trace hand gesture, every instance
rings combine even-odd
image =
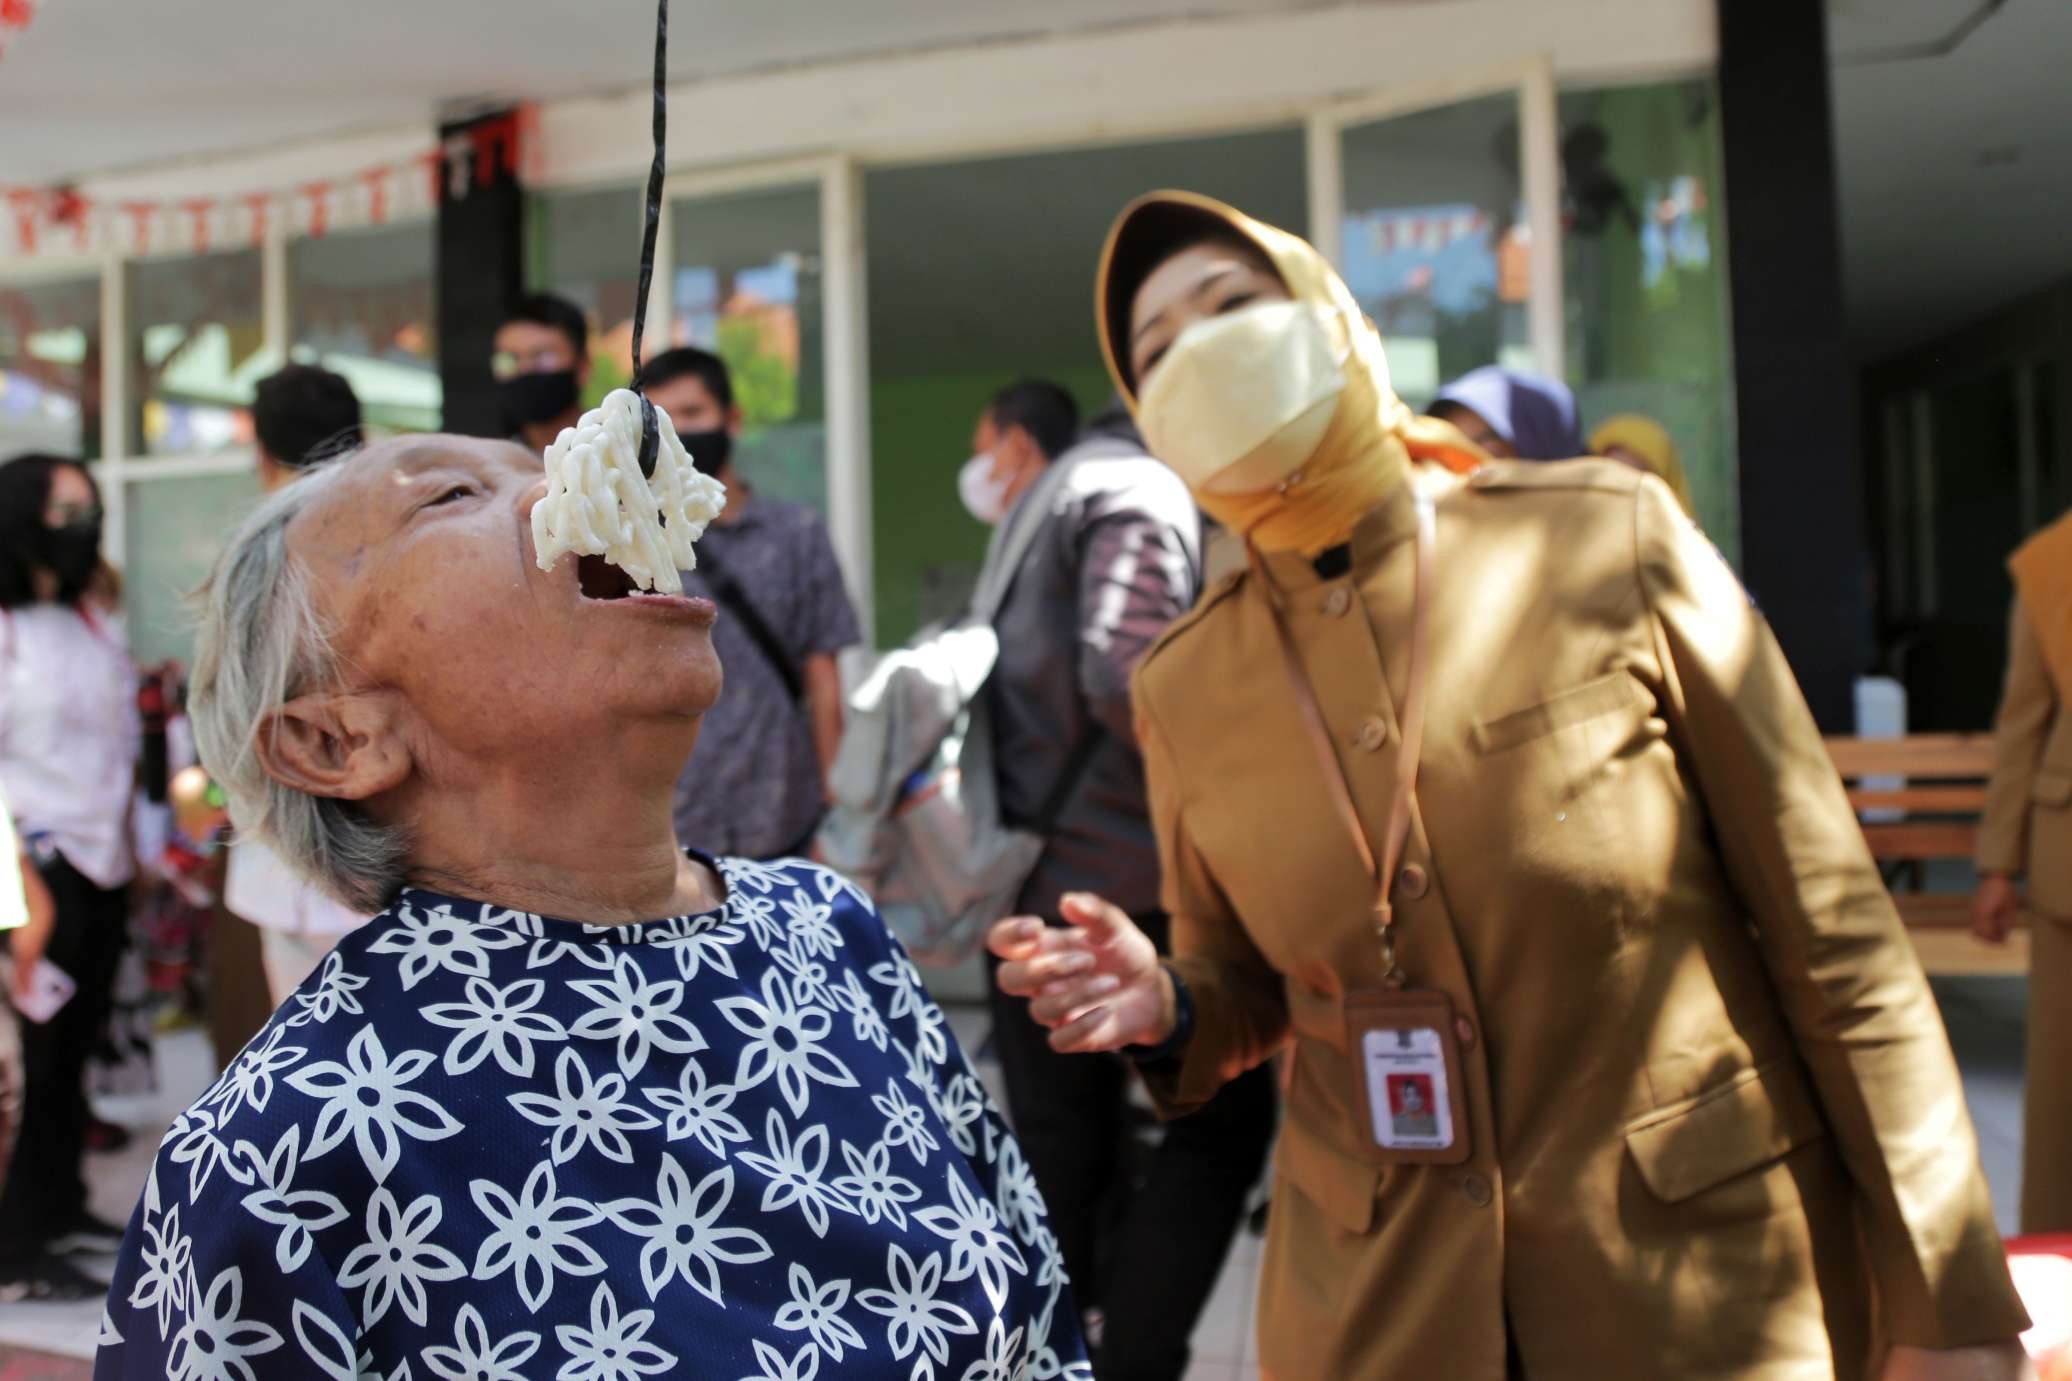
[[[1061,1053],[1093,1053],[1160,1044],[1172,1033],[1177,1005],[1172,981],[1150,939],[1123,911],[1096,896],[1076,894],[1065,897],[1060,905],[1066,927],[1052,927],[1033,917],[1010,918],[994,925],[987,946],[1002,962],[996,980],[1004,993],[1030,999],[1030,1017],[1051,1030],[1049,1045]]]

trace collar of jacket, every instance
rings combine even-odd
[[[1397,545],[1414,537],[1417,525],[1414,488],[1407,482],[1397,485],[1387,498],[1368,512],[1355,527],[1350,540],[1352,561],[1349,573],[1356,583]],[[1347,577],[1324,578],[1309,557],[1293,551],[1261,554],[1275,592],[1283,596],[1331,583]]]

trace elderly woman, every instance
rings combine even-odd
[[[97,1376],[752,1378],[1086,1376],[1073,1308],[1028,1169],[870,902],[825,870],[686,856],[672,840],[672,790],[720,684],[707,602],[639,593],[599,558],[536,566],[528,516],[545,491],[537,459],[510,443],[419,436],[373,446],[270,498],[234,537],[209,587],[192,700],[199,742],[238,819],[345,903],[379,915],[347,937],[165,1139],[127,1235],[103,1330]]]
[[[1075,931],[1010,919],[992,935],[1000,977],[1067,1052],[1133,1048],[1165,1112],[1186,1112],[1239,1072],[1288,1050],[1288,1091],[1259,1303],[1261,1368],[1275,1378],[1617,1378],[2014,1377],[2025,1318],[2011,1287],[1954,1064],[1929,991],[1786,664],[1733,575],[1656,481],[1612,463],[1486,465],[1466,480],[1410,479],[1435,437],[1392,393],[1379,339],[1329,265],[1305,242],[1202,197],[1160,193],[1126,209],[1102,258],[1098,329],[1153,451],[1252,549],[1251,570],[1215,589],[1140,662],[1134,690],[1176,957],[1165,965],[1126,915],[1092,897],[1065,899]]]

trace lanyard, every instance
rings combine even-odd
[[[1277,594],[1256,548],[1246,544],[1251,567],[1266,588],[1269,615],[1277,635],[1289,681],[1333,803],[1377,892],[1373,906],[1376,937],[1380,944],[1387,986],[1402,987],[1407,980],[1396,960],[1395,919],[1390,894],[1410,828],[1410,814],[1423,741],[1429,646],[1429,610],[1436,540],[1434,511],[1429,499],[1416,498],[1416,560],[1411,641],[1406,694],[1402,708],[1396,776],[1381,858],[1378,862],[1368,840],[1343,767],[1296,646],[1278,610]]]

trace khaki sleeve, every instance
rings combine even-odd
[[[1981,825],[1976,862],[1979,872],[2019,875],[2027,871],[2030,805],[2034,780],[2045,743],[2059,711],[2058,698],[2027,611],[2017,597],[2012,610],[2009,658],[2002,701],[1995,727],[1995,759]]]
[[[1859,1200],[1858,1215],[1891,1341],[1938,1349],[2012,1339],[2028,1325],[2010,1280],[1955,1062],[1931,992],[1789,667],[1736,577],[1660,485],[1646,484],[1636,505],[1636,543],[1640,582],[1651,613],[1673,742],[1697,784],[1732,886],[1748,913],[1756,943]]]
[[[1179,1117],[1203,1105],[1229,1080],[1272,1057],[1287,1036],[1289,1018],[1282,978],[1258,950],[1186,833],[1179,762],[1156,722],[1139,677],[1134,687],[1138,735],[1144,754],[1151,814],[1162,870],[1162,903],[1171,920],[1171,966],[1188,988],[1194,1005],[1193,1033],[1174,1059],[1138,1067],[1162,1117]]]

